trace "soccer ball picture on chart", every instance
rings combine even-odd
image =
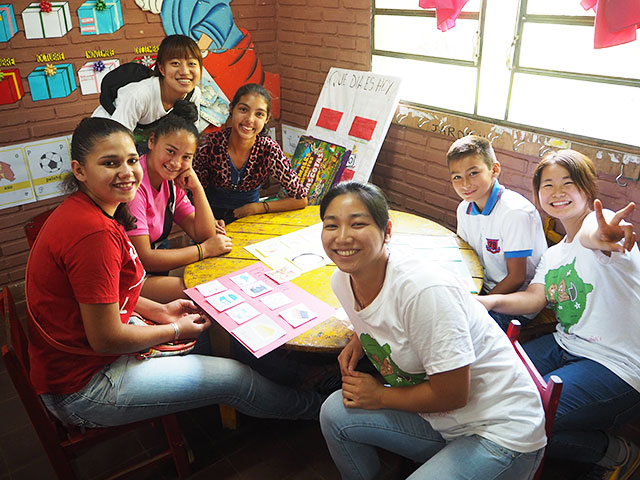
[[[54,174],[58,173],[62,170],[63,164],[63,160],[60,154],[56,152],[51,151],[45,153],[41,155],[39,163],[41,169],[45,172],[49,174]]]

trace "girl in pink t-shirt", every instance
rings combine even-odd
[[[231,251],[231,241],[224,233],[224,224],[217,224],[206,197],[204,190],[192,168],[192,159],[197,147],[198,133],[193,123],[198,111],[192,103],[182,100],[176,103],[172,112],[162,119],[150,137],[148,143],[149,152],[141,158],[144,177],[133,201],[129,202],[129,209],[137,221],[136,227],[127,231],[148,274],[142,288],[142,295],[160,302],[170,301],[184,296],[184,284],[181,278],[166,276],[168,271],[204,259]],[[174,221],[193,239],[194,245],[180,248],[169,248],[167,239]],[[185,190],[191,191],[192,202],[186,197]]]

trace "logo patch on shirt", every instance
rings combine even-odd
[[[486,250],[490,252],[491,253],[496,254],[500,252],[501,248],[498,244],[499,240],[497,239],[491,239],[487,238],[486,241],[487,242],[486,246]]]

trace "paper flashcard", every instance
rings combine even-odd
[[[355,116],[348,134],[365,140],[370,141],[373,135],[377,122],[376,120],[364,118],[359,116]]]
[[[227,289],[217,280],[212,280],[212,281],[199,285],[196,287],[200,292],[203,296],[208,297],[215,294],[222,292]]]
[[[29,175],[26,159],[23,148],[9,147],[0,148],[0,208],[5,208],[18,205],[35,202],[36,201],[35,194]]]
[[[226,291],[206,298],[206,301],[210,303],[218,312],[223,312],[228,309],[242,302],[243,300],[241,296],[233,291],[228,290]]]
[[[256,279],[249,274],[244,273],[242,274],[230,277],[230,280],[234,282],[237,285],[241,287],[248,285],[256,281]]]
[[[344,112],[323,107],[316,123],[317,126],[328,129],[329,130],[336,131]]]
[[[260,298],[260,301],[270,309],[275,310],[279,308],[292,302],[292,300],[284,294],[280,292],[277,292],[273,294],[265,297]]]
[[[37,200],[58,196],[62,194],[60,185],[65,173],[70,172],[71,168],[69,145],[70,136],[65,136],[31,143],[25,146],[25,150],[35,193]]]
[[[295,151],[301,136],[306,134],[306,131],[302,129],[283,124],[282,125],[282,147],[283,151],[290,161]]]
[[[253,307],[248,303],[244,302],[226,311],[227,315],[238,324],[241,324],[257,316],[260,312]]]
[[[251,297],[256,297],[272,290],[268,285],[261,281],[257,281],[251,284],[242,286],[241,289]]]
[[[279,338],[285,335],[286,331],[271,319],[265,315],[261,315],[251,321],[236,328],[232,332],[237,338],[254,352],[258,351]]]
[[[295,271],[286,265],[282,267],[265,273],[267,276],[279,284],[281,284],[291,280],[297,277],[300,273]]]
[[[286,320],[292,327],[297,327],[311,320],[317,316],[316,314],[303,304],[299,304],[287,309],[280,312],[280,316]]]

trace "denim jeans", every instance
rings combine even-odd
[[[496,321],[502,330],[506,332],[511,321],[514,319],[519,321],[523,327],[529,324],[533,320],[523,316],[513,315],[496,312],[492,310],[488,312],[491,317]]]
[[[526,480],[532,478],[541,459],[544,449],[528,453],[515,452],[477,435],[462,437],[448,442],[421,417],[416,413],[390,409],[368,410],[344,407],[341,390],[333,393],[323,404],[320,414],[321,429],[332,457],[344,480],[361,479],[375,479],[379,475],[380,465],[376,447],[393,452],[422,464],[409,478],[413,480],[425,479],[506,480]]]
[[[609,442],[604,430],[620,427],[629,421],[640,416],[640,393],[604,366],[592,360],[572,355],[559,346],[551,333],[523,345],[525,350],[546,381],[552,373],[563,379],[563,388],[551,437],[547,447],[547,454],[551,457],[560,458],[587,463],[597,463],[606,455]]]
[[[182,356],[162,357],[139,361],[133,356],[123,356],[97,373],[83,389],[75,393],[64,395],[43,394],[42,398],[47,408],[65,423],[90,427],[113,426],[213,404],[226,404],[248,415],[265,418],[292,419],[317,419],[320,407],[325,397],[317,392],[306,392],[282,386],[264,378],[247,366],[231,359],[193,354]]]

